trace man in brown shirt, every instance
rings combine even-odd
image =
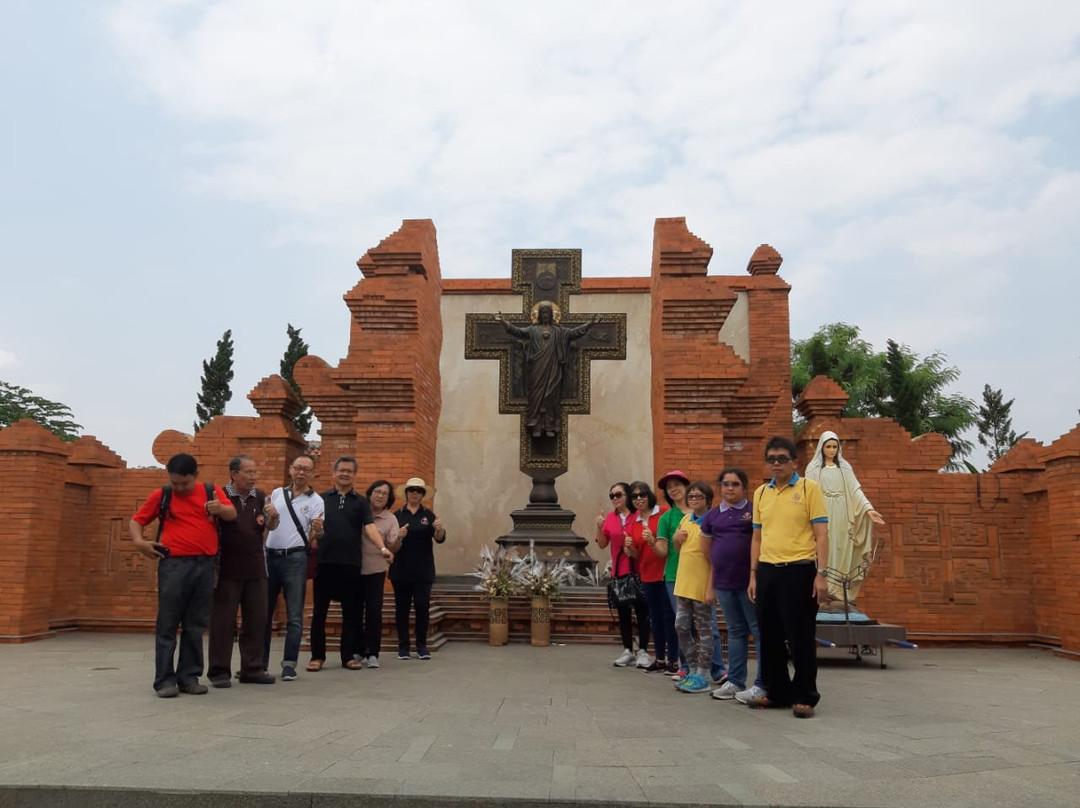
[[[231,667],[233,644],[236,633],[236,615],[239,606],[242,623],[239,640],[240,664],[239,681],[243,683],[272,684],[276,678],[263,670],[263,637],[267,615],[267,575],[263,544],[266,495],[255,487],[257,471],[254,459],[246,455],[239,455],[231,459],[229,466],[231,481],[224,489],[237,513],[236,521],[222,523],[220,539],[220,573],[214,596],[210,630],[208,678],[213,688],[231,687]]]

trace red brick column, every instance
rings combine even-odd
[[[790,287],[776,275],[782,259],[774,249],[764,244],[753,253],[745,276],[707,276],[713,248],[688,230],[684,218],[669,218],[655,222],[652,264],[652,403],[655,477],[676,466],[695,478],[714,480],[723,465],[741,465],[754,478],[760,476],[763,441],[772,434],[791,435],[790,365],[787,298]],[[743,357],[720,335],[734,307],[742,302],[749,318],[745,325],[748,350]]]
[[[0,521],[0,545],[5,549],[0,559],[0,642],[22,642],[48,636],[54,577],[61,540],[64,486],[69,446],[32,420],[22,420],[0,432],[0,490],[4,491],[5,518]]]
[[[1063,655],[1080,658],[1080,589],[1076,586],[1080,577],[1080,494],[1080,425],[1045,448],[1040,457],[1045,466],[1041,482],[1045,485],[1048,534],[1039,546],[1047,554],[1048,568],[1052,571],[1057,597],[1057,621],[1061,634],[1061,650]]]
[[[356,485],[365,485],[379,475],[400,483],[410,476],[419,476],[431,483],[434,477],[436,439],[441,406],[440,357],[443,333],[441,314],[442,283],[434,223],[429,220],[404,220],[402,227],[363,255],[357,263],[365,278],[343,297],[352,315],[349,355],[335,368],[314,355],[301,359],[294,370],[296,379],[320,423],[323,461],[328,465],[340,454],[355,454],[361,467]]]

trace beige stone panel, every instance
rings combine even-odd
[[[441,301],[444,336],[441,360],[442,402],[436,458],[436,510],[447,526],[449,541],[435,552],[439,574],[459,574],[473,570],[481,546],[512,530],[511,511],[526,506],[531,482],[519,469],[518,444],[520,416],[498,413],[498,361],[464,359],[465,313],[520,312],[520,297],[512,294],[445,295]],[[608,505],[607,490],[612,481],[652,477],[650,298],[648,294],[590,294],[571,297],[571,311],[578,313],[626,312],[627,316],[627,359],[592,361],[591,414],[569,416],[569,471],[556,481],[561,505],[576,512],[575,531],[592,542],[595,518]],[[591,544],[590,553],[603,564],[609,556]]]
[[[740,291],[734,304],[718,334],[719,341],[730,346],[739,357],[749,363],[750,359],[750,349],[749,338],[750,330],[748,295],[745,291]]]

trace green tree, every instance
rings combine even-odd
[[[877,407],[883,393],[882,383],[883,357],[867,342],[861,338],[858,327],[842,323],[822,325],[809,339],[792,341],[791,354],[792,395],[796,399],[815,376],[825,375],[837,382],[850,397],[842,413],[842,417],[872,417],[878,414]]]
[[[915,436],[932,432],[942,433],[948,440],[953,450],[947,469],[961,471],[964,467],[962,460],[974,449],[973,443],[963,437],[963,433],[976,423],[976,407],[974,402],[959,394],[945,394],[945,388],[959,378],[960,370],[947,364],[946,356],[937,351],[922,360],[907,347],[888,339],[884,363],[885,394],[878,407],[879,414],[893,419]]]
[[[288,344],[280,363],[280,374],[289,384],[299,398],[303,408],[299,414],[294,418],[294,423],[300,434],[306,437],[310,430],[313,415],[304,398],[299,386],[294,379],[293,370],[296,363],[299,359],[308,355],[309,346],[300,336],[302,329],[287,325]]]
[[[211,360],[203,362],[203,374],[201,378],[201,391],[198,396],[196,408],[197,418],[193,425],[195,433],[205,426],[213,417],[223,414],[225,406],[232,396],[230,384],[234,376],[233,367],[233,343],[230,330],[225,331],[222,337],[217,343],[216,353]]]
[[[1002,390],[993,388],[987,383],[982,393],[983,403],[978,409],[977,427],[978,431],[977,439],[980,445],[986,448],[991,464],[1010,450],[1017,442],[1027,436],[1027,432],[1019,435],[1012,429],[1011,408],[1015,399],[1004,401]]]
[[[78,439],[82,425],[73,422],[73,414],[67,405],[34,395],[28,388],[0,381],[0,428],[8,426],[21,419],[30,418],[55,434],[62,440],[69,442]]]
[[[945,435],[954,451],[947,468],[961,471],[964,458],[975,446],[962,436],[976,421],[975,403],[960,394],[948,394],[945,389],[959,378],[959,370],[947,364],[947,358],[938,351],[922,359],[908,348],[892,340],[888,340],[886,353],[878,352],[860,336],[858,327],[842,323],[822,325],[809,339],[792,341],[792,394],[796,398],[816,375],[825,375],[837,382],[849,395],[849,400],[842,413],[843,417],[891,417],[915,436],[935,431]]]

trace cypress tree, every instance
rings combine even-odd
[[[222,337],[217,343],[216,353],[211,360],[203,362],[203,374],[201,378],[201,391],[198,396],[196,408],[197,418],[193,425],[196,433],[202,428],[215,416],[223,414],[225,406],[232,396],[230,384],[234,376],[233,367],[233,343],[230,329],[225,331]]]
[[[289,340],[280,364],[280,374],[288,383],[299,398],[303,409],[294,419],[294,423],[300,434],[306,437],[310,430],[313,416],[293,375],[293,370],[297,361],[308,354],[309,346],[300,336],[302,329],[287,324],[287,333]]]

